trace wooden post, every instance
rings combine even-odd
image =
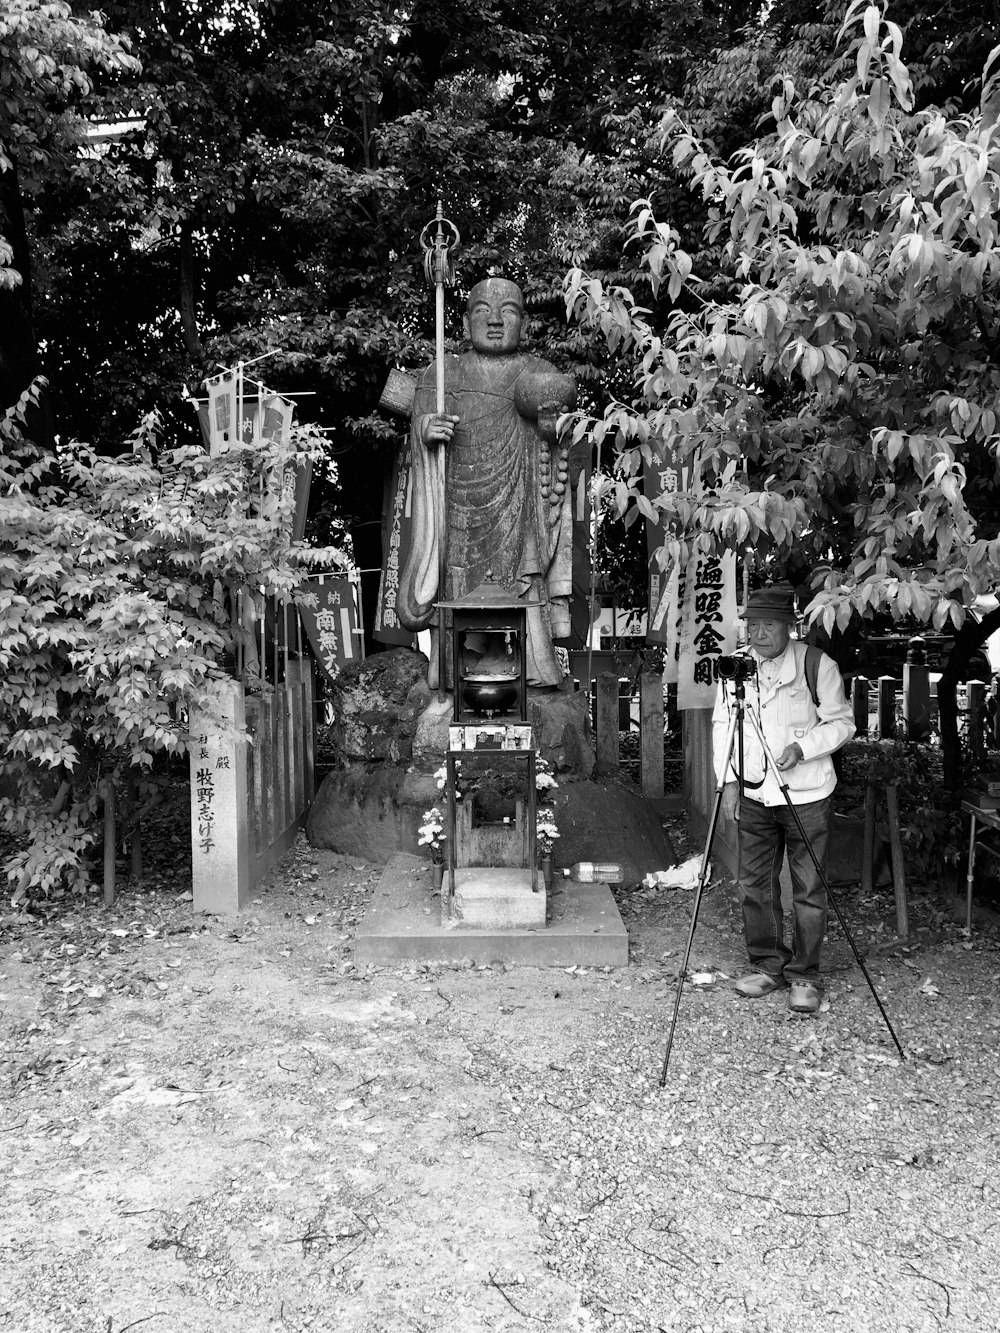
[[[640,782],[643,796],[648,799],[661,799],[664,793],[664,713],[662,672],[645,671],[640,674]]]
[[[862,896],[866,898],[870,897],[873,889],[874,870],[875,826],[877,791],[874,782],[869,782],[866,788],[864,816],[863,844],[860,887]]]
[[[895,706],[896,680],[890,676],[883,676],[878,679],[878,732],[881,739],[893,739],[896,733],[895,716]]]
[[[595,728],[596,732],[596,770],[598,774],[618,773],[620,761],[620,748],[618,702],[619,685],[617,675],[608,672],[599,674],[596,683]]]
[[[859,676],[853,678],[851,694],[854,719],[857,736],[867,736],[869,728],[869,680]]]
[[[110,779],[106,779],[101,783],[104,806],[104,817],[103,900],[105,906],[113,906],[116,899],[115,862],[117,822],[116,815],[115,787]]]
[[[306,799],[309,806],[313,802],[316,790],[315,771],[316,727],[316,677],[313,661],[308,658],[305,668],[304,681],[306,722],[305,723],[306,751]]]
[[[903,850],[898,807],[898,794],[896,784],[889,784],[886,790],[888,817],[897,923],[897,933],[900,939],[908,939],[909,935],[907,895],[905,881],[905,869],[903,861]]]
[[[910,640],[903,670],[903,702],[904,734],[907,741],[921,741],[931,733],[930,677],[923,640],[919,635]]]
[[[970,756],[977,762],[984,757],[986,729],[986,685],[980,680],[969,680],[966,686],[968,719],[968,739]]]
[[[1000,748],[1000,678],[995,678],[991,693],[992,701],[991,728],[991,739],[993,748]]]
[[[262,696],[258,694],[246,696],[244,705],[248,747],[247,780],[248,833],[251,857],[258,855],[266,844],[262,834],[263,809],[262,780],[261,708]]]

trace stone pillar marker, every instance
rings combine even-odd
[[[193,893],[194,911],[224,915],[237,914],[249,901],[251,893],[249,854],[247,751],[243,689],[236,681],[221,681],[215,687],[218,717],[191,714],[192,744],[190,754]]]

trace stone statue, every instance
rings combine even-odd
[[[546,361],[519,352],[524,297],[515,282],[490,277],[471,291],[464,325],[473,350],[445,360],[445,413],[436,413],[434,364],[427,368],[418,383],[411,416],[412,480],[412,540],[401,569],[396,611],[402,624],[413,631],[436,626],[435,602],[457,600],[489,581],[538,603],[528,608],[527,677],[532,685],[557,685],[564,676],[553,649],[553,640],[568,636],[572,567],[572,512],[567,451],[557,444],[556,424],[559,413],[576,405],[575,381]],[[436,645],[430,656],[429,685],[437,686],[438,656]],[[439,588],[440,543],[445,543],[445,588]]]

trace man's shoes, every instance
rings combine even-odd
[[[821,1000],[820,992],[816,986],[809,983],[797,982],[791,982],[788,1000],[788,1007],[791,1012],[809,1014],[814,1013],[819,1009]]]
[[[750,974],[739,980],[735,986],[736,992],[746,998],[760,998],[777,990],[784,989],[787,984],[782,977],[762,972]]]

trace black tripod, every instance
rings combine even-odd
[[[831,889],[827,876],[804,829],[799,815],[789,796],[788,785],[774,761],[766,742],[759,717],[746,706],[744,680],[738,674],[734,682],[735,704],[731,714],[726,743],[725,759],[716,791],[693,907],[687,943],[678,977],[678,984],[659,1085],[665,1084],[684,981],[686,977],[697,921],[710,863],[710,855],[720,815],[726,776],[738,737],[738,775],[740,798],[744,787],[743,760],[743,733],[744,717],[748,717],[761,747],[764,758],[776,775],[784,798],[826,891],[828,899],[872,994],[900,1057],[905,1060],[905,1055]]]

